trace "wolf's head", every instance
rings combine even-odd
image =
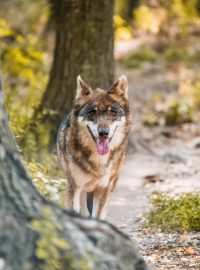
[[[126,137],[130,126],[130,117],[128,101],[128,82],[126,77],[123,74],[114,85],[108,90],[103,90],[98,88],[93,91],[90,86],[89,86],[82,80],[80,76],[77,77],[77,91],[75,99],[74,111],[74,115],[76,119],[78,126],[81,127],[81,130],[84,135],[84,139],[91,144],[95,145],[97,151],[99,155],[104,155],[108,153],[110,149],[113,149],[120,145],[125,137]]]

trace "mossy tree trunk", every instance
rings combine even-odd
[[[113,73],[114,69],[113,64],[113,10],[114,0],[83,0],[59,0],[54,7],[57,25],[56,26],[56,42],[54,55],[54,59],[47,88],[42,99],[41,104],[36,112],[35,116],[36,120],[43,112],[48,112],[42,118],[42,124],[46,125],[50,135],[50,144],[55,143],[55,139],[58,127],[66,114],[71,110],[76,89],[76,77],[80,74],[84,79],[89,84],[93,87],[109,87],[113,81]],[[55,112],[55,114],[47,114],[51,111]]]
[[[68,212],[49,202],[42,197],[33,185],[20,159],[14,139],[9,128],[7,115],[4,106],[2,93],[0,88],[0,269],[7,270],[65,270],[85,270],[89,269],[116,270],[122,269],[127,270],[138,269],[136,270],[150,269],[141,258],[136,251],[134,245],[130,239],[108,223],[81,217],[77,214],[72,212]]]

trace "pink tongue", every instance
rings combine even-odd
[[[108,140],[98,140],[97,145],[97,150],[98,154],[103,155],[107,154],[109,150],[109,144]]]

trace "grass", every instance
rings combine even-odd
[[[164,56],[164,59],[169,62],[176,62],[180,63],[181,62],[194,63],[200,61],[200,50],[198,50],[198,49],[192,52],[186,47],[170,47],[166,49],[163,56]]]
[[[144,62],[156,62],[157,58],[157,54],[153,51],[148,49],[143,48],[134,53],[129,54],[125,59],[125,66],[128,68],[137,68],[141,67]]]
[[[184,47],[169,47],[161,54],[159,54],[152,50],[146,48],[142,48],[140,49],[136,52],[128,54],[124,61],[126,67],[129,68],[140,68],[143,64],[148,62],[150,63],[154,63],[160,58],[161,61],[165,60],[166,62],[179,63],[195,61],[199,61],[200,57],[200,52],[198,51],[191,53],[188,48]]]
[[[200,50],[196,50],[193,55],[193,60],[196,61],[200,61]]]
[[[145,63],[154,63],[160,59],[164,64],[164,62],[169,63],[187,63],[198,62],[200,59],[200,50],[197,50],[193,52],[190,51],[187,47],[183,46],[173,45],[174,46],[167,47],[164,51],[163,53],[158,53],[153,50],[146,48],[142,48],[137,51],[133,53],[129,53],[124,59],[124,63],[127,68],[139,68]]]
[[[192,56],[189,51],[186,47],[168,47],[164,53],[164,57],[166,61],[173,62],[186,62],[192,60],[193,57]]]
[[[165,124],[169,126],[171,126],[183,123],[191,123],[195,120],[193,118],[194,108],[185,103],[181,100],[179,101],[177,101],[172,104],[169,107],[165,114]]]
[[[150,199],[151,199],[152,208],[147,216],[148,224],[151,227],[155,228],[159,228],[163,231],[176,231],[180,232],[191,231],[200,231],[200,193],[188,193],[176,196],[176,197],[169,196],[162,193],[153,193]]]

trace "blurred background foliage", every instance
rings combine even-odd
[[[13,130],[17,138],[19,139],[28,134],[24,134],[24,129],[34,113],[34,110],[38,105],[45,90],[48,79],[49,68],[51,64],[51,55],[48,50],[49,46],[42,38],[49,14],[49,7],[46,1],[42,0],[37,2],[33,1],[0,1],[0,41],[1,59],[3,74],[4,91],[6,98],[6,104],[9,110],[11,127]]]
[[[122,65],[124,69],[141,69],[149,65],[169,67],[179,72],[181,78],[178,84],[177,91],[168,95],[156,94],[152,99],[151,105],[146,108],[143,114],[144,124],[149,126],[160,125],[174,125],[182,123],[195,121],[200,108],[200,70],[199,66],[200,56],[200,0],[115,0],[115,12],[113,20],[115,32],[115,46],[120,42],[126,42],[137,40],[150,40],[142,43],[137,49],[124,55],[116,55],[117,64]],[[20,149],[39,188],[47,197],[51,198],[53,193],[51,188],[46,187],[44,179],[48,179],[48,174],[57,174],[54,157],[52,162],[48,155],[40,157],[40,166],[37,162],[38,155],[34,154],[43,146],[48,146],[48,132],[44,131],[41,123],[36,121],[34,125],[43,135],[37,140],[28,132],[26,127],[32,120],[35,110],[40,103],[47,86],[54,48],[55,28],[53,14],[53,1],[43,0],[6,0],[0,0],[0,48],[4,88],[6,103],[10,116],[11,127],[17,138]],[[49,185],[57,187],[57,181],[52,181]],[[46,114],[57,113],[57,112],[42,112]]]
[[[34,111],[40,102],[47,85],[49,72],[52,60],[52,53],[54,45],[55,26],[49,30],[49,20],[52,19],[52,1],[42,0],[35,1],[11,0],[6,1],[0,0],[0,41],[1,57],[6,103],[10,114],[11,126],[20,143],[24,136],[28,137],[29,135],[25,132],[27,124],[31,121]],[[188,36],[198,33],[200,4],[198,0],[180,0],[162,1],[150,0],[152,1],[117,0],[115,4],[114,27],[115,25],[115,43],[121,40],[128,40],[148,35],[156,37],[157,42],[156,46],[147,46],[141,47],[135,52],[127,54],[120,60],[125,66],[125,68],[139,68],[146,63],[152,63],[161,62],[167,64],[173,64],[181,63],[189,68],[192,63],[198,63],[200,59],[200,46],[198,46],[198,40],[192,44],[187,44]],[[200,101],[199,86],[200,84],[199,75],[196,71],[195,74],[189,75],[179,87],[178,94],[182,100],[170,97],[170,101],[167,101],[166,115],[164,120],[167,125],[175,124],[179,122],[193,120],[192,113],[193,109],[199,109]],[[19,144],[25,154],[27,160],[31,160],[35,157],[34,152],[40,148],[40,144],[48,144],[48,138],[40,139],[40,142],[34,142],[30,133],[30,137],[25,144]],[[155,112],[154,116],[152,111],[150,116],[144,119],[144,124],[150,125],[159,123],[159,112]],[[37,128],[43,130],[39,123],[35,123]],[[194,73],[190,69],[189,74]]]

